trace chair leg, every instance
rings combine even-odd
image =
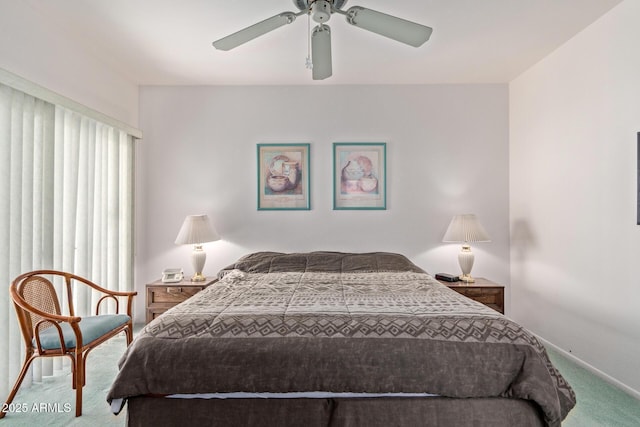
[[[8,397],[5,403],[4,408],[8,408],[13,400],[18,391],[20,386],[24,379],[29,367],[32,362],[37,356],[34,356],[32,351],[31,354],[27,354],[24,361],[23,366],[17,378],[13,388]],[[6,412],[0,410],[0,419],[4,418]]]
[[[74,387],[76,391],[76,411],[75,416],[77,417],[82,415],[82,391],[84,383],[84,358],[82,352],[76,352],[75,357],[75,382]]]
[[[128,347],[131,343],[133,338],[133,327],[132,323],[130,323],[125,331],[126,335],[127,345]]]
[[[74,355],[70,354],[66,355],[69,356],[70,360],[70,365],[72,376],[72,389],[74,389],[75,391],[77,379],[76,361]]]

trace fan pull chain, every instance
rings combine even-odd
[[[308,14],[308,32],[307,30],[308,36],[308,54],[306,60],[306,64],[305,64],[307,69],[313,69],[313,64],[311,54],[311,11],[309,11]]]

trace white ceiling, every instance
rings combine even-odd
[[[212,47],[211,42],[283,11],[298,11],[292,0],[68,0],[61,1],[27,0],[35,7],[52,19],[61,30],[85,45],[86,49],[140,85],[285,85],[477,83],[504,83],[513,79],[603,15],[622,0],[348,0],[344,8],[359,5],[426,25],[434,29],[431,39],[420,48],[413,48],[347,24],[343,16],[334,14],[329,22],[332,32],[333,76],[321,82],[313,81],[304,63],[307,53],[307,18],[303,15],[294,22],[230,51],[218,51]]]

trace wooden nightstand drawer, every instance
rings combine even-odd
[[[204,286],[191,286],[187,287],[183,286],[162,286],[160,287],[149,287],[147,290],[147,302],[149,305],[154,304],[159,304],[168,303],[174,305],[183,301],[204,289]]]
[[[502,293],[499,289],[478,288],[474,289],[470,288],[452,288],[457,292],[470,298],[483,303],[492,303],[494,304],[498,302],[498,300]]]
[[[216,279],[208,279],[203,282],[192,282],[187,279],[180,282],[172,283],[164,283],[160,280],[146,285],[146,322],[148,323],[169,309],[186,300],[217,281]]]
[[[483,278],[476,278],[474,283],[456,282],[450,282],[440,281],[451,289],[469,298],[488,306],[504,315],[504,286],[495,283]]]

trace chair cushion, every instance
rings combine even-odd
[[[80,329],[82,333],[82,340],[85,345],[99,338],[109,332],[129,322],[130,316],[123,314],[117,314],[115,315],[103,315],[83,317],[79,324]],[[51,350],[60,348],[60,341],[57,328],[50,327],[40,333],[40,339],[42,350]],[[72,327],[67,323],[60,323],[66,347],[71,348],[76,348],[76,339]],[[35,337],[32,344],[36,346]]]

